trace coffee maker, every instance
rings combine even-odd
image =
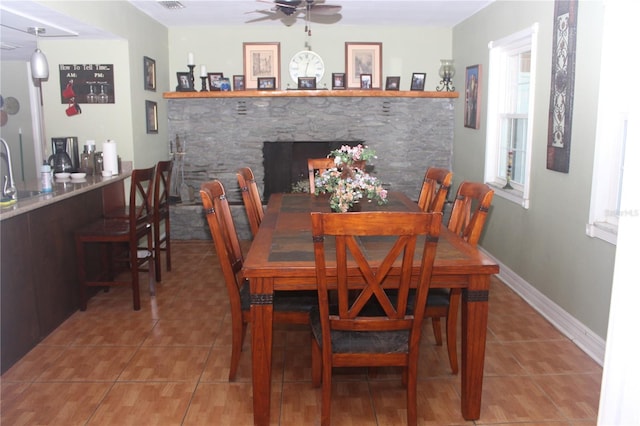
[[[74,172],[78,170],[79,166],[78,141],[78,137],[54,137],[52,140],[52,149],[53,153],[49,158],[49,163],[55,173],[68,172]]]

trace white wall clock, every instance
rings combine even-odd
[[[292,79],[297,85],[298,77],[316,77],[316,82],[319,82],[323,76],[325,71],[324,63],[320,55],[312,51],[307,50],[296,53],[291,59],[289,65],[289,71]]]

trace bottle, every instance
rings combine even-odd
[[[81,153],[80,166],[80,171],[85,173],[89,176],[93,176],[94,164],[92,154],[88,152],[86,145],[82,155]]]
[[[51,166],[45,163],[41,167],[41,175],[42,191],[46,193],[48,192],[52,192],[52,177]]]

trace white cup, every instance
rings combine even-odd
[[[103,170],[102,172],[102,176],[105,177],[111,177],[112,175],[112,174],[111,170]]]

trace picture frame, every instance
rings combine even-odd
[[[224,76],[222,72],[216,72],[212,73],[207,73],[207,78],[210,92],[211,91],[220,91],[221,80],[222,80]]]
[[[464,116],[464,127],[475,129],[480,129],[480,86],[479,86],[481,79],[481,65],[478,64],[466,67],[465,78],[465,93]]]
[[[411,84],[410,89],[412,91],[423,91],[425,86],[426,74],[427,73],[413,73],[412,76]]]
[[[236,91],[241,91],[245,90],[245,76],[243,75],[234,75],[233,78],[233,90]]]
[[[178,84],[175,90],[181,92],[190,91],[194,91],[193,83],[191,80],[189,72],[178,72],[176,73]]]
[[[316,90],[316,77],[298,77],[298,89],[301,90]]]
[[[363,89],[368,90],[372,88],[372,74],[360,74],[360,89]]]
[[[276,88],[276,78],[274,77],[258,77],[257,80],[257,89],[260,90],[275,90]]]
[[[156,91],[156,64],[155,60],[149,57],[145,56],[143,58],[144,85],[144,89],[150,91]]]
[[[385,90],[398,91],[399,91],[400,85],[400,76],[388,76],[386,79]]]
[[[259,89],[258,78],[275,78],[275,83],[279,85],[281,73],[280,65],[281,61],[280,50],[280,42],[245,42],[243,45],[243,67],[245,79],[245,85],[246,89]],[[279,88],[274,85],[273,90]]]
[[[231,83],[229,78],[222,78],[220,81],[220,90],[223,91],[231,91],[232,89]]]
[[[146,134],[158,134],[158,119],[157,102],[146,100],[145,103],[146,130]]]
[[[346,74],[344,73],[332,73],[332,89],[335,90],[343,90],[347,87],[345,85],[346,79]]]
[[[346,75],[348,76],[346,88],[360,89],[361,85],[360,74],[371,74],[371,89],[382,89],[382,43],[378,42],[345,42],[345,53]]]

